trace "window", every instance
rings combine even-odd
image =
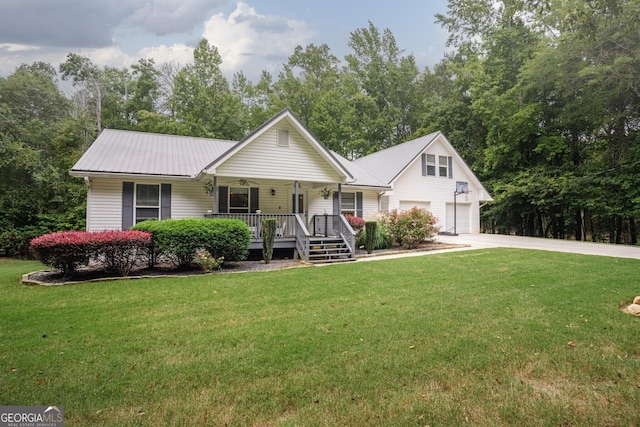
[[[447,177],[448,175],[448,158],[445,156],[439,156],[439,176],[442,177]]]
[[[341,215],[347,215],[356,216],[356,202],[355,193],[342,193],[342,206]]]
[[[151,219],[160,219],[160,185],[156,184],[136,184],[135,220],[136,223]]]
[[[430,176],[435,176],[436,174],[436,170],[435,155],[431,154],[427,154],[426,157],[427,175]]]
[[[288,130],[278,129],[277,134],[277,145],[279,146],[283,146],[288,147],[289,145],[289,134]]]
[[[229,190],[229,213],[249,213],[249,188],[241,187],[230,187]]]

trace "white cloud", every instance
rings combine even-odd
[[[193,61],[193,54],[194,48],[183,44],[172,44],[171,46],[163,45],[152,47],[144,48],[139,51],[137,57],[142,58],[153,59],[157,65],[166,62],[176,62],[179,64],[185,65]]]
[[[39,50],[40,48],[36,46],[28,45],[17,44],[7,43],[0,43],[0,51],[13,52],[22,52],[26,51]]]
[[[305,22],[287,19],[272,15],[263,15],[258,13],[255,8],[244,2],[238,2],[235,10],[226,17],[222,14],[216,14],[206,21],[203,36],[213,45],[217,47],[223,61],[221,68],[226,76],[242,70],[249,79],[256,79],[264,68],[272,73],[279,70],[281,66],[294,51],[296,46],[309,44],[315,34]]]

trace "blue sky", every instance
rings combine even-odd
[[[296,0],[103,0],[99,1],[75,0],[3,0],[0,17],[0,76],[10,75],[20,64],[43,60],[57,67],[69,51],[89,56],[99,66],[127,67],[142,57],[153,58],[158,63],[174,61],[183,65],[191,60],[194,45],[203,37],[218,48],[223,59],[222,70],[229,77],[241,69],[250,80],[256,80],[263,69],[276,74],[297,45],[328,44],[333,54],[341,59],[350,52],[347,44],[350,32],[368,26],[369,20],[380,30],[387,28],[392,31],[400,48],[414,55],[419,68],[432,67],[443,57],[447,33],[434,22],[436,13],[447,13],[447,0],[406,0],[394,2],[375,0],[334,0],[312,1]]]

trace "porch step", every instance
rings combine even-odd
[[[312,237],[309,242],[309,249],[308,262],[313,263],[327,263],[353,261],[356,259],[351,256],[350,251],[346,243],[339,237]]]

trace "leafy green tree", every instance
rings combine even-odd
[[[194,63],[183,68],[176,76],[173,97],[177,120],[183,121],[190,130],[190,135],[197,136],[230,139],[241,139],[244,133],[242,126],[236,119],[241,112],[241,102],[231,91],[228,82],[219,68],[222,62],[216,46],[210,46],[206,39],[202,39],[194,51]]]
[[[366,129],[365,138],[370,144],[365,154],[395,145],[408,139],[418,127],[420,114],[414,107],[420,104],[420,100],[415,98],[423,95],[413,90],[419,74],[413,55],[403,56],[403,52],[397,45],[395,38],[389,29],[385,29],[382,33],[369,21],[369,26],[352,32],[348,44],[353,52],[345,57],[348,71],[354,78],[363,95],[370,98],[372,102],[363,99],[355,105],[360,116],[368,119],[362,129]],[[373,105],[375,110],[370,110]]]

